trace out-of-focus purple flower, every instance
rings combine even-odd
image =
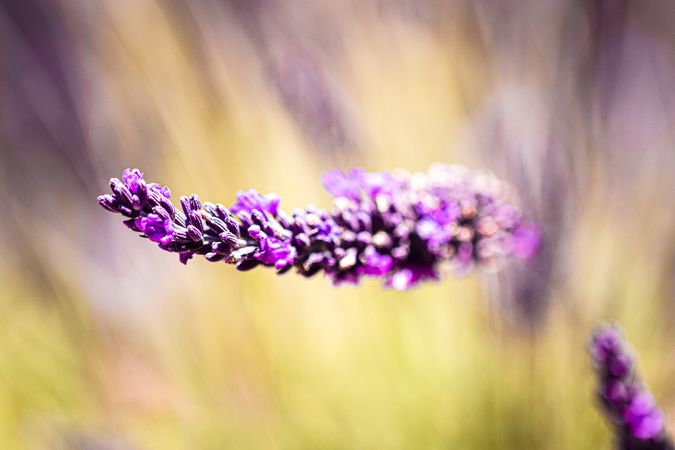
[[[280,202],[280,197],[275,194],[260,194],[254,189],[250,189],[247,191],[239,191],[236,196],[237,201],[231,206],[230,210],[236,214],[243,211],[251,214],[252,210],[257,210],[270,213],[273,217],[277,215]]]
[[[598,394],[605,411],[617,429],[616,446],[622,450],[673,450],[672,444],[665,434],[664,416],[651,394],[636,373],[629,349],[618,329],[610,325],[605,325],[596,331],[591,341],[590,348],[600,383]]]
[[[423,216],[416,224],[415,231],[418,236],[429,245],[433,247],[437,247],[448,241],[452,235],[452,228],[440,221],[436,220],[430,216]]]
[[[541,233],[538,227],[531,223],[523,222],[514,230],[512,236],[513,254],[523,259],[530,259],[537,253],[541,239]]]
[[[373,173],[360,169],[328,172],[322,181],[334,198],[333,208],[329,211],[310,206],[288,214],[279,208],[279,197],[274,194],[263,195],[254,190],[239,192],[231,210],[220,204],[202,203],[198,196],[180,197],[181,208],[177,209],[169,202],[169,189],[153,183],[147,184],[139,170],[125,170],[121,179],[110,180],[111,193],[99,197],[100,206],[129,218],[125,223],[133,230],[160,244],[162,249],[179,254],[184,264],[195,255],[201,255],[211,262],[222,261],[236,265],[241,270],[249,270],[259,265],[274,267],[280,274],[294,268],[306,278],[322,271],[336,283],[356,283],[364,276],[384,278],[386,286],[402,291],[428,279],[438,279],[444,265],[463,275],[476,266],[493,269],[510,256],[529,257],[537,250],[539,235],[535,226],[525,221],[507,186],[491,175],[457,166],[435,165],[425,173],[411,173],[401,170],[390,173]]]
[[[640,392],[632,396],[629,401],[624,412],[623,419],[629,425],[630,433],[639,439],[648,440],[658,436],[664,431],[664,418],[662,413],[658,408],[653,397],[648,392]]]
[[[432,279],[438,279],[438,274],[430,268],[426,267],[406,267],[390,276],[386,281],[386,285],[396,290],[406,290],[414,286],[421,281]]]
[[[364,253],[363,267],[361,273],[364,275],[377,277],[386,275],[390,273],[394,262],[393,258],[388,255],[383,255],[379,253],[371,247],[371,251]]]
[[[349,246],[356,250],[343,254],[339,248],[335,255],[339,263],[338,277],[346,281],[358,280],[359,276],[379,272],[367,267],[374,253],[389,257],[390,268],[385,276],[387,286],[405,289],[423,280],[437,278],[441,267],[446,264],[460,274],[469,272],[473,267],[498,268],[507,256],[531,257],[538,247],[538,233],[537,228],[523,220],[521,210],[513,199],[508,187],[490,174],[472,171],[459,166],[434,165],[425,173],[411,173],[401,170],[390,173],[373,173],[360,169],[352,169],[347,172],[332,171],[324,176],[323,182],[328,191],[335,196],[334,207],[331,214],[342,230],[341,240],[355,242]]]
[[[369,197],[374,197],[380,194],[389,195],[399,190],[402,186],[395,177],[388,173],[367,172],[364,168],[353,168],[346,172],[336,169],[329,171],[322,176],[322,183],[324,187],[333,197],[338,198],[342,197],[354,201],[358,201],[364,194]]]
[[[324,174],[322,178],[322,182],[326,191],[335,197],[343,197],[352,200],[358,200],[360,197],[363,184],[363,180],[365,171],[361,169],[352,169],[346,173],[338,169],[334,169]]]

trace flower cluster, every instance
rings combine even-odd
[[[633,360],[620,332],[615,326],[605,325],[595,332],[590,345],[600,384],[598,394],[605,411],[616,427],[617,431],[617,448],[623,450],[674,450],[672,444],[665,435],[664,416],[650,393],[640,380],[635,371]]]
[[[507,187],[494,176],[457,166],[435,165],[425,173],[394,172],[390,173],[374,173],[359,169],[329,172],[323,177],[324,186],[335,199],[330,211],[310,206],[287,213],[280,208],[280,198],[273,194],[263,195],[252,189],[237,194],[236,201],[229,209],[222,204],[202,203],[197,195],[180,198],[181,209],[174,208],[170,201],[169,189],[154,183],[146,183],[139,169],[125,170],[121,180],[114,178],[110,181],[111,194],[102,195],[97,198],[103,208],[127,217],[125,225],[159,245],[162,249],[179,254],[183,264],[195,255],[202,255],[209,261],[226,261],[245,271],[260,266],[274,267],[280,274],[294,268],[307,278],[322,271],[336,282],[357,282],[362,276],[381,277],[390,288],[406,289],[426,279],[438,279],[442,265],[447,265],[459,273],[466,273],[476,266],[495,270],[511,255],[527,259],[536,252],[539,242],[539,232],[536,226],[524,220]]]

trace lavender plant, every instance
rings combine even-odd
[[[665,433],[664,416],[648,389],[642,382],[636,372],[634,362],[627,344],[624,340],[620,331],[614,326],[606,325],[599,328],[593,336],[590,347],[599,381],[598,395],[605,412],[616,428],[616,449],[621,450],[675,450],[674,446]]]
[[[98,196],[99,204],[106,210],[126,216],[125,226],[158,244],[161,249],[178,254],[181,262],[185,263],[198,254],[213,262],[222,261],[235,265],[240,270],[249,270],[259,266],[273,267],[280,274],[293,269],[307,278],[322,271],[336,283],[357,282],[364,276],[383,278],[386,286],[401,290],[428,279],[438,279],[442,266],[450,266],[458,273],[467,273],[475,266],[494,271],[511,255],[527,259],[536,252],[540,240],[538,228],[525,220],[508,187],[490,174],[472,171],[459,166],[434,165],[425,173],[411,173],[401,170],[389,173],[372,173],[359,168],[344,172],[337,170],[324,174],[323,185],[334,198],[331,211],[310,206],[287,213],[280,208],[280,198],[274,194],[261,194],[254,190],[240,192],[229,209],[221,204],[203,203],[196,194],[180,197],[180,210],[171,204],[169,187],[146,182],[139,169],[126,169],[120,179],[110,179],[111,194]]]

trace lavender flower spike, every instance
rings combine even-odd
[[[201,255],[211,262],[222,261],[236,265],[239,270],[249,270],[257,266],[274,267],[280,274],[292,269],[307,277],[322,271],[336,283],[359,281],[364,276],[383,278],[387,287],[406,289],[424,280],[439,278],[441,266],[448,265],[460,273],[467,273],[475,266],[487,269],[496,269],[511,255],[527,259],[535,253],[539,244],[539,229],[525,220],[506,186],[491,175],[456,166],[436,165],[424,173],[395,172],[375,173],[355,168],[348,172],[332,171],[324,176],[324,186],[334,197],[333,208],[329,211],[310,206],[287,213],[280,208],[280,198],[274,194],[262,194],[252,189],[237,194],[236,201],[229,209],[220,204],[202,203],[198,196],[182,197],[180,210],[171,205],[169,188],[146,182],[139,169],[125,170],[121,179],[114,178],[109,182],[112,193],[99,196],[98,201],[104,209],[127,216],[126,226],[156,243],[164,250],[180,254],[180,262],[185,263],[195,255]]]
[[[614,424],[617,432],[616,450],[675,450],[665,433],[664,416],[647,388],[641,381],[636,373],[631,353],[619,330],[612,325],[604,325],[596,331],[591,341],[590,348],[600,383],[598,394],[606,414]]]

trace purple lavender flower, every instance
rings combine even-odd
[[[163,217],[158,214],[152,213],[145,217],[137,217],[134,221],[134,226],[142,233],[152,241],[165,245],[170,243],[174,240],[173,221],[168,217]]]
[[[322,271],[336,283],[355,283],[365,276],[383,278],[386,286],[398,289],[407,289],[425,280],[440,278],[442,266],[448,266],[462,275],[476,266],[488,269],[499,268],[511,254],[526,259],[535,253],[539,244],[538,227],[525,221],[519,208],[505,185],[491,175],[456,166],[435,165],[425,173],[410,173],[402,170],[389,173],[374,173],[352,168],[349,172],[331,171],[323,177],[324,185],[335,198],[330,212],[311,206],[288,213],[280,209],[280,198],[274,194],[261,194],[254,190],[238,192],[236,201],[229,209],[220,204],[202,203],[198,196],[180,197],[181,210],[172,205],[168,188],[154,183],[147,183],[139,169],[124,170],[121,180],[114,178],[109,182],[113,194],[100,195],[98,200],[102,207],[127,217],[125,224],[160,246],[164,250],[180,254],[180,262],[185,263],[195,255],[201,255],[211,262],[222,261],[236,265],[241,270],[249,270],[260,265],[275,268],[280,274],[294,268],[306,278]]]
[[[247,230],[249,236],[258,241],[258,248],[254,254],[255,259],[267,265],[272,265],[277,269],[283,269],[293,264],[296,254],[296,250],[291,244],[290,240],[284,240],[280,239],[274,235],[269,235],[262,230],[258,224],[250,226]]]
[[[363,169],[355,168],[346,173],[336,169],[324,174],[322,181],[325,189],[328,192],[335,197],[344,197],[353,200],[357,200],[360,198],[363,185],[363,180],[365,172]]]
[[[265,195],[258,193],[255,189],[251,189],[245,192],[241,190],[236,196],[237,200],[231,207],[231,211],[235,213],[235,214],[243,211],[250,213],[254,210],[258,210],[269,213],[273,216],[277,215],[280,202],[280,198],[275,194],[269,194]]]
[[[591,341],[590,348],[600,383],[598,394],[605,411],[617,430],[617,450],[673,450],[672,444],[665,434],[664,416],[649,391],[640,380],[635,371],[633,359],[620,331],[615,326],[605,325],[596,331]]]

